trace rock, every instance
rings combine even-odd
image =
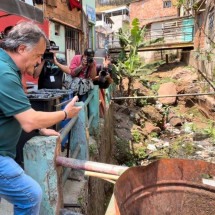
[[[202,147],[205,148],[206,148],[212,145],[210,142],[206,141],[202,141],[198,142],[195,142],[196,144],[202,148]]]
[[[176,95],[177,93],[176,89],[176,85],[172,82],[168,82],[170,83],[165,83],[161,85],[160,86],[159,90],[158,91],[158,96],[167,95]],[[160,98],[157,100],[163,104],[167,105],[171,105],[175,104],[176,100],[176,97],[168,97],[164,98]]]
[[[148,150],[153,151],[157,151],[157,149],[155,145],[153,144],[148,144],[147,147]]]
[[[161,129],[160,128],[155,126],[151,123],[149,122],[145,122],[144,132],[145,130],[147,133],[148,134],[153,133],[151,132],[160,133]]]
[[[174,114],[175,113],[170,113],[168,116],[168,121],[171,125],[175,127],[176,126],[181,126],[182,125],[182,121],[181,118]]]
[[[139,96],[143,96],[148,95],[150,94],[150,90],[144,86],[143,85],[139,80],[135,80],[133,84],[133,90],[136,90],[137,91],[137,95]]]
[[[145,116],[146,117],[152,121],[154,123],[159,126],[162,126],[163,119],[163,115],[161,115],[157,109],[153,106],[148,105],[146,106],[142,108],[141,108],[140,112],[144,114]]]
[[[162,103],[161,103],[158,101],[156,101],[156,103],[155,108],[159,111],[163,110],[162,109],[162,105],[163,107]]]
[[[187,134],[193,133],[193,125],[194,127],[193,123],[185,123],[184,125],[184,129],[183,129],[185,133],[189,133]]]
[[[115,134],[119,139],[128,141],[129,140],[133,139],[132,138],[131,132],[126,129],[120,129],[116,128],[115,130]]]
[[[194,141],[201,141],[206,139],[209,138],[209,134],[198,133],[194,133],[193,138]]]

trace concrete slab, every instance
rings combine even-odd
[[[0,215],[12,215],[13,213],[13,205],[8,202],[5,200],[1,198],[0,203]]]

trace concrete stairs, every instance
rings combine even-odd
[[[73,213],[77,213],[77,215],[78,215],[82,214],[85,209],[86,211],[86,207],[88,188],[88,183],[84,176],[84,175],[83,171],[77,170],[72,170],[64,186],[63,196],[64,200],[64,209],[61,210],[64,211],[66,210],[66,213],[63,212],[62,214],[69,215],[69,212]]]

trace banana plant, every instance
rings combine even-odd
[[[156,63],[145,64],[144,60],[141,60],[139,55],[138,54],[138,48],[143,47],[150,44],[155,43],[162,40],[163,39],[157,39],[153,41],[147,42],[149,41],[144,41],[144,37],[146,32],[145,28],[141,28],[139,20],[137,18],[133,19],[131,27],[129,31],[124,31],[119,32],[118,36],[120,41],[121,41],[120,44],[123,44],[122,50],[129,50],[129,53],[127,57],[123,59],[124,60],[119,59],[117,65],[119,66],[115,66],[115,67],[118,72],[118,74],[121,78],[126,76],[128,79],[128,88],[127,95],[130,96],[132,95],[132,84],[135,78],[138,77],[142,76],[144,72],[149,74],[149,71],[154,71],[161,63],[156,62]]]

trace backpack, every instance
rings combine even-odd
[[[70,88],[75,94],[82,95],[86,94],[89,90],[92,90],[94,86],[92,81],[91,79],[87,79],[76,77],[74,78],[73,78],[71,83]]]

